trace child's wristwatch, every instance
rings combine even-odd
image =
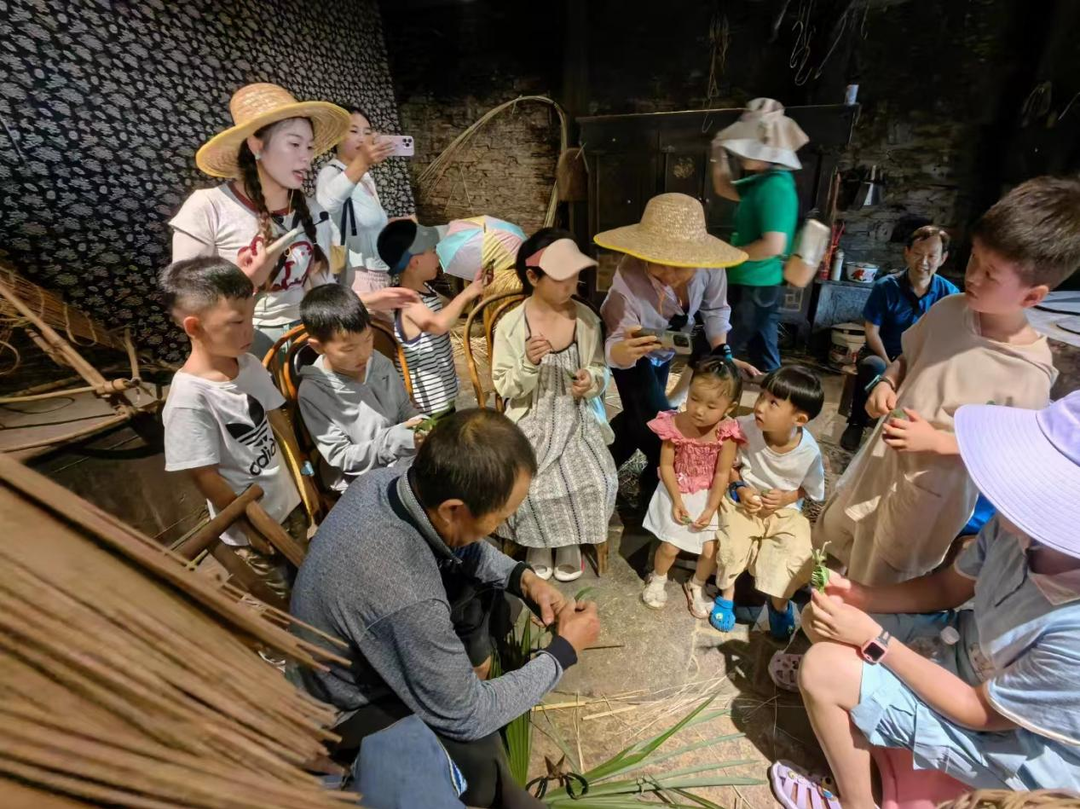
[[[729,497],[732,501],[737,503],[741,502],[737,491],[741,488],[747,488],[748,484],[743,481],[737,481],[730,484],[728,490]]]
[[[887,653],[891,634],[887,631],[883,630],[880,635],[864,644],[860,649],[860,653],[864,661],[873,665],[880,663]]]

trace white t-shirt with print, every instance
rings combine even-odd
[[[810,499],[819,502],[824,500],[825,492],[824,468],[819,445],[809,431],[803,427],[801,441],[794,449],[786,453],[777,453],[766,445],[763,433],[756,424],[753,415],[749,414],[736,419],[746,439],[746,443],[739,446],[737,460],[744,481],[760,491],[774,489],[784,491],[796,491],[801,487]],[[804,502],[800,499],[792,507],[801,510]]]
[[[240,255],[251,251],[259,232],[258,216],[251,202],[236,192],[229,182],[212,188],[195,190],[168,224],[173,228],[208,246],[205,255],[217,255],[237,264]],[[284,262],[269,290],[257,292],[254,319],[255,325],[275,326],[299,320],[299,305],[306,290],[317,285],[334,281],[328,273],[315,278],[311,273],[315,250],[305,232],[301,232],[284,251]],[[332,238],[331,221],[317,222],[323,209],[314,199],[308,198],[307,203],[316,226],[317,244],[329,259]],[[277,238],[300,224],[298,214],[279,211],[271,216],[272,230]]]
[[[266,413],[283,405],[285,400],[273,384],[271,376],[254,356],[246,353],[238,358],[239,372],[233,380],[222,382],[211,381],[180,371],[174,375],[164,409],[166,471],[177,471],[215,465],[223,478],[238,496],[254,482],[265,492],[259,503],[273,519],[281,523],[300,502],[300,496],[281,458]],[[248,545],[248,540],[242,531],[234,527],[223,535],[223,541],[230,545]],[[210,516],[217,514],[214,506],[208,501]]]

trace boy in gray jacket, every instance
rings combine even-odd
[[[312,347],[321,355],[315,363],[302,369],[298,400],[301,417],[321,456],[320,471],[324,484],[336,491],[343,492],[352,480],[372,469],[394,465],[398,460],[415,454],[417,437],[412,429],[421,419],[391,361],[373,350],[373,336],[369,314],[353,290],[338,285],[322,285],[308,292],[301,303],[300,313]]]

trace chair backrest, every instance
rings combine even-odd
[[[312,364],[317,360],[318,354],[309,342],[309,336],[301,325],[300,333],[295,336],[285,351],[280,373],[281,384],[281,391],[287,400],[295,403],[300,382],[300,372],[302,368]]]
[[[314,362],[318,355],[308,343],[309,338],[302,324],[285,333],[265,356],[263,362],[286,401],[283,411],[291,436],[279,436],[279,450],[298,490],[310,520],[315,524],[336,497],[336,493],[328,492],[321,484],[312,460],[314,444],[304,425],[297,406],[297,397],[301,368]]]
[[[384,322],[378,319],[372,319],[371,324],[374,335],[374,345],[376,350],[397,364],[407,393],[411,400],[413,397],[413,388],[404,350],[396,337],[392,328]]]
[[[484,335],[488,361],[488,371],[487,378],[490,387],[491,380],[490,369],[494,335],[498,320],[527,297],[523,292],[507,292],[487,298],[474,307],[466,321],[463,337],[463,346],[468,370],[478,406],[487,407],[487,396],[477,365],[472,342],[472,326],[478,318],[484,325]],[[495,408],[501,412],[503,405],[500,397],[494,393]]]
[[[280,337],[262,359],[262,363],[271,375],[273,380],[284,395],[288,396],[283,386],[283,378],[284,368],[287,362],[287,349],[298,336],[307,334],[302,324],[289,330]],[[295,392],[291,398],[295,399]]]

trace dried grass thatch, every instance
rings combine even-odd
[[[27,787],[91,803],[150,808],[179,805],[209,809],[332,807],[357,800],[355,795],[326,792],[304,766],[323,757],[333,710],[303,695],[253,652],[254,648],[270,648],[311,665],[320,665],[315,648],[286,632],[287,615],[246,603],[239,594],[196,574],[148,538],[7,457],[0,455],[0,564],[6,572],[0,584],[0,777],[15,778]]]

